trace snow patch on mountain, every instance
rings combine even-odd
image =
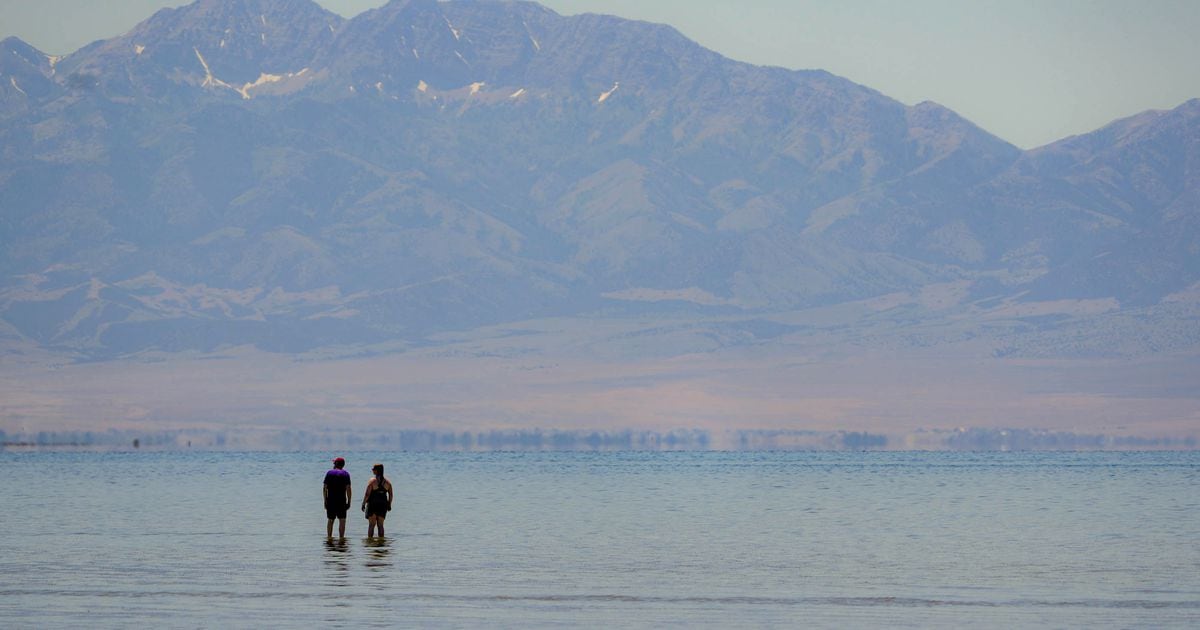
[[[247,100],[251,99],[250,90],[267,84],[280,82],[286,78],[285,76],[262,73],[256,81],[252,83],[247,83],[236,90],[242,95],[243,99]],[[293,73],[286,76],[288,77],[295,76]]]
[[[201,87],[212,87],[216,86],[234,89],[232,86],[216,78],[213,74],[206,60],[197,48],[193,47],[195,54],[203,68],[206,75]]]
[[[612,88],[605,92],[601,94],[598,98],[597,102],[602,103],[606,101],[619,87],[619,82],[615,82]]]
[[[262,72],[254,82],[248,82],[239,87],[228,83],[218,78],[212,73],[211,69],[203,55],[197,48],[193,47],[194,52],[205,72],[205,78],[201,85],[203,87],[222,87],[230,89],[241,95],[244,100],[250,100],[252,96],[251,91],[268,85],[282,82],[286,80],[302,77],[309,73],[310,68],[305,68],[297,72],[280,75]],[[354,91],[353,86],[350,91]]]
[[[522,25],[529,39],[533,46],[536,51],[540,52],[541,48],[539,41],[534,37],[532,32],[527,21],[522,20]]]
[[[461,31],[455,28],[448,18],[445,18],[443,15],[443,18],[447,26],[453,35],[456,41],[461,41]]]

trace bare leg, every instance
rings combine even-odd
[[[377,518],[376,516],[369,516],[368,519],[369,526],[368,527],[368,537],[374,537]]]
[[[339,518],[339,537],[345,538],[346,520],[345,518]]]
[[[332,538],[332,535],[334,519],[330,518],[327,522],[327,538]]]
[[[377,523],[378,534],[381,538],[385,536],[384,528],[384,524],[385,520],[383,516],[376,517]]]

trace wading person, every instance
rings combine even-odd
[[[325,506],[328,520],[327,525],[327,538],[332,538],[334,519],[339,519],[339,536],[344,538],[347,512],[352,502],[351,479],[348,471],[344,470],[345,461],[342,457],[338,457],[333,460],[334,468],[328,471],[325,476],[323,489]]]
[[[391,482],[384,477],[384,466],[377,462],[372,468],[374,476],[367,485],[362,506],[368,520],[368,537],[374,537],[377,528],[379,537],[384,537],[384,523],[387,513],[391,508],[393,493]]]

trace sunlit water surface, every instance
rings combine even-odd
[[[14,452],[0,452],[6,482],[0,488],[0,627],[588,626],[593,627],[733,626],[890,627],[1200,626],[1200,453],[460,453],[346,453],[358,501],[374,461],[384,462],[399,494],[383,540],[367,540],[363,514],[352,510],[345,542],[327,542],[320,484],[332,453],[104,453]]]

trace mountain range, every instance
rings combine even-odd
[[[1200,98],[1168,111],[1148,111],[1033,150],[1020,150],[934,102],[909,106],[828,72],[754,66],[724,58],[666,26],[591,14],[565,17],[532,2],[399,0],[347,20],[308,0],[201,0],[160,11],[123,36],[99,41],[58,59],[13,38],[0,42],[0,347],[11,358],[38,351],[74,360],[108,360],[151,353],[208,352],[248,345],[267,352],[360,354],[442,346],[455,339],[547,334],[547,321],[571,322],[579,336],[628,360],[759,345],[917,348],[970,341],[983,356],[1060,358],[1195,355],[1200,339]]]

